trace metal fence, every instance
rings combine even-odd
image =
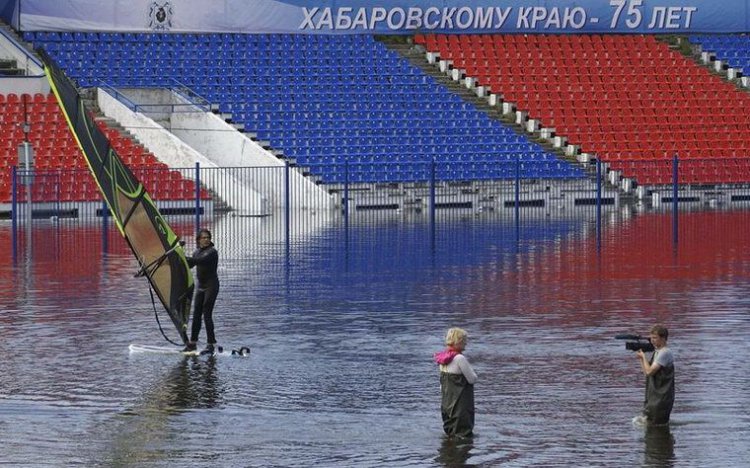
[[[571,230],[583,231],[599,240],[609,218],[620,212],[671,210],[672,242],[678,242],[679,212],[688,209],[745,209],[750,203],[750,190],[746,184],[735,181],[724,183],[679,183],[686,177],[679,170],[694,163],[674,161],[639,161],[641,168],[666,167],[668,183],[639,186],[622,171],[596,161],[584,168],[584,177],[520,177],[532,162],[506,161],[486,163],[480,168],[492,177],[476,178],[476,164],[426,162],[421,166],[410,165],[407,178],[391,164],[383,164],[381,177],[359,169],[362,163],[332,163],[323,171],[315,167],[287,164],[271,167],[208,167],[132,169],[168,220],[182,237],[190,237],[201,226],[215,226],[242,231],[244,235],[227,239],[237,251],[260,248],[290,250],[313,239],[327,238],[344,244],[372,242],[374,236],[385,236],[395,243],[405,235],[429,251],[448,250],[453,243],[476,242],[480,236],[522,242],[551,238]],[[71,169],[24,171],[13,168],[11,176],[11,198],[4,203],[6,216],[11,220],[14,256],[32,236],[22,230],[48,231],[76,225],[100,233],[102,250],[106,252],[119,242],[107,209],[88,169]]]

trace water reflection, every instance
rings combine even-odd
[[[653,467],[673,467],[675,456],[674,452],[675,440],[673,436],[669,425],[661,426],[646,426],[644,436],[645,445],[644,458],[644,466]]]
[[[106,466],[502,466],[711,466],[721,456],[722,466],[747,466],[747,369],[750,328],[747,295],[750,260],[749,213],[683,214],[677,256],[672,249],[669,215],[637,216],[605,233],[600,252],[590,240],[587,223],[540,223],[533,242],[516,242],[502,224],[441,226],[434,254],[422,229],[398,224],[378,230],[352,227],[347,248],[339,231],[323,232],[306,243],[293,243],[289,258],[279,245],[247,235],[256,228],[233,220],[214,233],[234,240],[219,269],[226,291],[218,318],[223,342],[253,345],[253,357],[246,360],[193,358],[171,355],[128,357],[127,344],[160,342],[145,281],[131,277],[136,264],[118,232],[104,257],[100,231],[82,226],[59,231],[60,241],[46,246],[42,229],[29,263],[15,267],[0,258],[0,281],[12,286],[0,289],[0,349],[5,350],[0,370],[0,421],[0,458],[9,465],[41,464],[54,454],[61,465]],[[657,320],[676,330],[674,348],[681,358],[678,417],[706,422],[640,431],[629,426],[633,410],[642,404],[643,381],[630,355],[611,337],[623,331],[643,331]],[[434,369],[430,359],[445,328],[461,324],[477,337],[471,352],[484,379],[478,404],[480,436],[469,442],[440,437]],[[395,367],[409,378],[390,379]],[[675,454],[674,436],[682,442]]]
[[[210,356],[205,359],[197,357],[185,357],[172,371],[168,376],[163,386],[166,391],[163,402],[159,402],[158,407],[180,410],[184,409],[211,408],[219,407],[222,403],[222,398],[224,391],[222,381],[218,378],[216,364],[216,357]]]
[[[223,403],[224,386],[218,375],[215,358],[185,357],[168,372],[163,379],[156,380],[140,399],[140,403],[121,412],[116,417],[117,425],[105,420],[104,427],[108,428],[110,442],[106,443],[104,451],[95,450],[90,461],[100,462],[102,455],[107,462],[115,465],[163,461],[170,460],[169,448],[171,440],[184,436],[185,428],[174,422],[185,410],[220,407]],[[196,431],[200,431],[200,427],[196,427]]]
[[[443,437],[438,455],[435,461],[447,468],[469,466],[467,462],[471,456],[471,452],[474,447],[473,438]]]

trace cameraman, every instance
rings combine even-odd
[[[674,401],[675,394],[674,371],[673,355],[667,346],[668,334],[667,328],[661,325],[654,325],[650,331],[650,340],[656,350],[649,361],[642,350],[638,350],[637,354],[643,371],[646,376],[645,399],[643,413],[648,424],[659,425],[668,424]]]

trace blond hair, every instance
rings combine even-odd
[[[446,335],[445,340],[445,345],[452,347],[463,347],[466,343],[468,337],[468,333],[464,329],[455,327],[449,329]]]

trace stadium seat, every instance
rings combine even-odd
[[[37,37],[45,46],[55,44],[54,56],[67,57],[79,54],[80,67],[67,66],[66,71],[82,85],[91,85],[96,78],[116,86],[163,87],[177,79],[219,106],[222,112],[232,112],[234,122],[241,123],[261,139],[276,142],[288,134],[288,129],[301,132],[293,143],[280,146],[285,154],[304,155],[313,163],[328,155],[309,152],[305,141],[331,132],[336,139],[343,129],[363,136],[387,139],[388,150],[395,159],[423,161],[437,155],[443,158],[497,160],[504,158],[502,145],[483,152],[464,152],[464,143],[480,135],[515,136],[513,130],[491,119],[438,84],[369,36],[333,36],[256,34],[161,34],[100,33],[75,37],[75,41],[48,41]],[[380,172],[374,162],[362,172],[362,180],[369,182],[413,179],[413,171],[394,167]],[[362,146],[353,141],[337,143],[336,152],[339,156],[377,161],[381,150]],[[454,137],[437,151],[416,151],[406,140],[414,135],[426,139],[439,135]],[[533,174],[540,177],[583,176],[581,171],[571,166],[559,173],[558,166],[550,165]],[[482,48],[482,39],[471,37],[463,43],[454,39],[447,41],[438,37],[436,42],[448,44],[453,48],[465,46],[475,51]],[[556,156],[536,148],[524,151],[520,158],[557,160]],[[96,50],[97,62],[83,60],[85,50]],[[129,63],[129,68],[97,65],[105,63]],[[325,179],[340,180],[340,173],[325,173]],[[157,58],[149,61],[139,59],[144,56]],[[323,166],[313,165],[314,174]],[[433,35],[425,35],[424,40],[432,40]]]
[[[569,141],[607,161],[641,158],[670,158],[676,154],[684,158],[750,157],[737,151],[750,141],[750,119],[744,111],[750,103],[749,97],[650,36],[581,35],[561,36],[531,35],[459,36],[427,35],[420,38],[430,51],[439,51],[441,58],[453,60],[456,67],[465,69],[467,76],[481,77],[481,82],[534,117],[540,119],[543,126],[554,127],[557,134],[567,136]],[[696,172],[689,177],[691,184],[715,179],[713,173]],[[720,133],[728,137],[719,144],[706,145],[717,132],[710,125],[726,127]],[[682,136],[688,132],[693,133],[689,139]],[[664,180],[655,176],[647,180]],[[668,128],[670,132],[658,132]]]

